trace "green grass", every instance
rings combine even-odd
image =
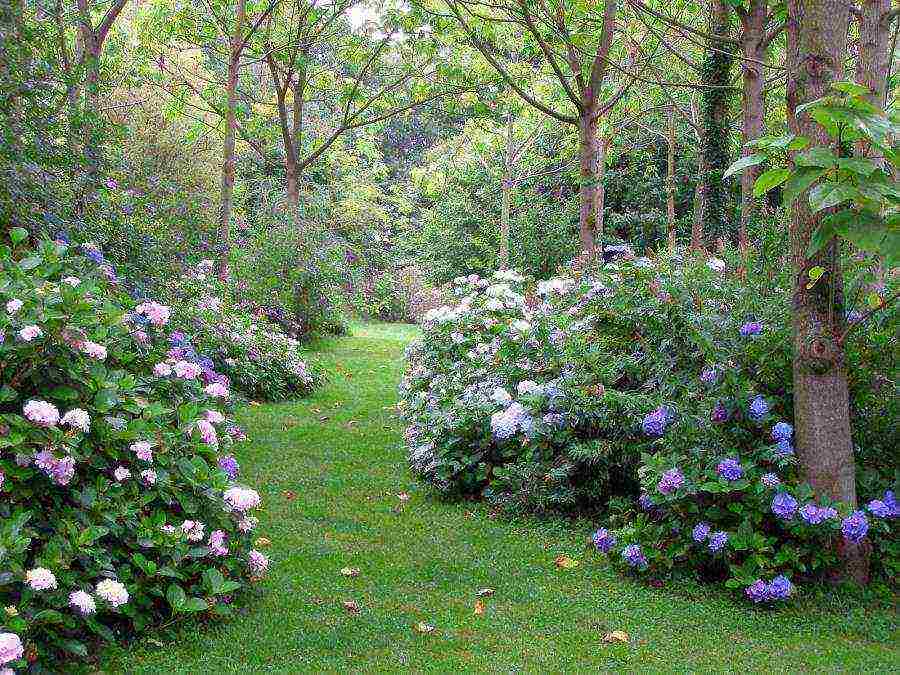
[[[481,504],[450,504],[435,500],[408,475],[393,411],[405,344],[416,335],[413,327],[368,325],[355,327],[353,336],[325,341],[319,346],[333,381],[309,399],[294,403],[248,407],[239,414],[254,441],[239,452],[245,480],[258,488],[265,498],[259,533],[271,539],[272,572],[238,616],[224,625],[189,624],[138,643],[129,651],[108,654],[103,667],[108,672],[143,673],[481,671],[571,672],[576,670],[633,671],[896,671],[900,661],[895,613],[830,593],[777,612],[754,609],[705,587],[655,589],[619,577],[585,547],[590,523],[511,521],[493,517]],[[481,616],[473,612],[478,589],[495,588]],[[629,644],[605,644],[602,635],[615,629],[629,633]],[[574,570],[557,570],[553,559],[563,553],[581,562]],[[419,634],[411,627],[421,620],[436,627],[432,634]],[[358,567],[362,573],[353,579],[340,574],[343,567]],[[357,602],[361,611],[352,614],[342,605],[346,601]],[[405,491],[412,497],[405,504],[397,496]]]

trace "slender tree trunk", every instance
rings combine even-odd
[[[674,253],[676,242],[675,203],[675,146],[676,142],[675,133],[675,128],[674,107],[670,105],[667,110],[667,175],[666,182],[667,204],[667,221],[668,243],[670,251]]]
[[[604,211],[605,207],[605,176],[608,151],[611,144],[611,140],[608,136],[601,134],[597,140],[596,177],[596,182],[594,211],[596,224],[595,229],[595,236],[598,243],[602,247],[605,223]]]
[[[499,269],[507,269],[509,262],[509,248],[510,214],[512,184],[513,138],[513,126],[511,114],[507,113],[506,142],[504,158],[504,171],[501,181],[502,200],[501,205],[501,216],[499,238]]]
[[[742,127],[743,156],[752,154],[753,150],[747,144],[763,135],[765,131],[765,102],[763,92],[765,81],[764,61],[766,56],[765,37],[768,7],[768,0],[750,0],[750,5],[744,19],[742,38],[742,78],[743,82]],[[747,230],[748,222],[753,213],[754,201],[752,192],[753,186],[759,173],[759,167],[754,165],[741,173],[741,213],[738,239],[741,250],[746,252],[749,244]]]
[[[76,213],[84,218],[88,203],[92,202],[99,181],[100,165],[99,146],[100,140],[97,133],[98,119],[91,119],[99,113],[99,104],[100,58],[101,46],[91,19],[91,8],[89,0],[77,0],[81,53],[85,66],[85,77],[83,89],[83,101],[79,118],[83,139],[83,153],[85,165],[85,175],[76,206]]]
[[[796,278],[793,303],[794,353],[794,409],[798,456],[808,481],[819,499],[839,500],[856,506],[855,471],[850,424],[849,397],[844,348],[839,338],[845,328],[843,286],[839,247],[836,239],[811,259],[806,254],[811,235],[821,223],[821,214],[811,214],[805,193],[795,203],[789,227]],[[831,142],[826,132],[806,113],[796,114],[796,106],[828,94],[831,83],[843,78],[843,63],[847,53],[849,10],[845,0],[788,0],[789,18],[796,23],[797,58],[787,84],[787,103],[794,132],[809,138],[814,146],[828,146]],[[862,584],[867,578],[866,548],[842,541],[839,552],[844,562],[846,575]],[[810,289],[808,271],[817,265],[826,271]]]
[[[584,106],[579,122],[579,149],[580,171],[579,206],[579,233],[582,250],[590,256],[595,254],[595,242],[593,234],[594,226],[593,210],[596,188],[595,170],[597,153],[595,111],[593,106]]]
[[[220,281],[225,282],[228,277],[228,263],[230,255],[230,224],[232,216],[233,191],[235,178],[235,144],[237,87],[243,39],[243,25],[245,18],[245,0],[237,0],[234,31],[230,41],[228,72],[226,84],[226,99],[225,136],[223,148],[223,163],[221,181],[221,202],[218,237],[220,252],[217,274]]]
[[[698,252],[705,250],[704,223],[705,219],[706,191],[706,163],[702,145],[701,143],[698,152],[698,170],[697,175],[698,179],[695,188],[693,200],[693,218],[691,236],[691,249]]]

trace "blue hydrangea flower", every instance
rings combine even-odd
[[[604,528],[599,528],[592,537],[592,540],[597,550],[603,553],[608,553],[616,545],[616,537],[611,532]]]
[[[653,436],[657,437],[662,436],[674,415],[673,411],[666,406],[662,406],[647,414],[642,422],[642,428],[644,433],[649,436]]]
[[[729,481],[736,481],[743,477],[743,470],[739,461],[734,458],[729,458],[720,462],[717,467],[717,472],[719,476]]]
[[[795,450],[791,443],[791,441],[787,439],[783,439],[778,441],[776,445],[775,454],[778,459],[784,459],[793,455]]]
[[[743,324],[739,329],[740,335],[745,337],[754,336],[761,334],[763,327],[762,323],[757,321],[751,321]]]
[[[769,599],[768,592],[768,586],[762,579],[758,579],[754,582],[745,588],[745,593],[749,599],[755,603],[760,603],[765,602]]]
[[[693,528],[692,535],[694,541],[699,543],[706,540],[710,533],[711,527],[709,523],[704,522],[700,522]]]
[[[751,419],[757,422],[761,421],[769,412],[769,404],[762,395],[757,395],[752,400],[749,406],[749,415]]]
[[[237,478],[239,471],[239,465],[235,457],[231,455],[226,455],[218,458],[218,467],[225,472],[225,473],[231,480],[235,480]]]
[[[700,379],[704,384],[710,385],[716,383],[718,376],[718,372],[715,366],[711,366],[706,368],[701,372]]]
[[[676,491],[679,487],[683,486],[685,480],[683,475],[678,468],[673,468],[663,473],[658,483],[657,488],[660,493],[665,495],[669,495]]]
[[[721,401],[719,401],[712,412],[711,417],[712,422],[717,423],[722,423],[726,422],[729,418],[729,414],[727,409]]]
[[[783,441],[790,441],[793,437],[794,431],[793,426],[786,422],[781,421],[777,423],[772,427],[771,434],[772,440],[776,442]]]
[[[890,512],[890,517],[894,518],[896,517],[900,517],[900,503],[898,503],[892,490],[886,490],[882,499],[882,500],[888,508]]]
[[[635,544],[632,544],[625,547],[622,552],[622,558],[632,567],[640,569],[643,569],[647,567],[647,561],[639,545]]]
[[[811,502],[800,509],[800,515],[808,524],[817,525],[837,515],[837,512],[832,507],[819,507],[815,504]]]
[[[768,488],[772,488],[776,487],[780,484],[780,480],[777,475],[772,473],[768,473],[761,476],[760,480],[763,485]]]
[[[655,505],[651,497],[648,494],[644,493],[639,496],[638,502],[641,509],[645,511],[649,511],[653,509]]]
[[[773,498],[771,505],[772,512],[777,516],[785,520],[789,520],[793,518],[797,510],[798,502],[788,493],[782,492],[776,494]]]
[[[717,552],[723,549],[728,540],[728,536],[726,532],[722,531],[718,531],[710,534],[708,542],[708,547],[711,552]]]
[[[843,520],[841,524],[841,530],[844,537],[849,543],[858,544],[865,538],[869,528],[868,522],[863,511],[856,511]]]
[[[789,598],[793,591],[793,586],[789,580],[783,575],[774,577],[771,583],[767,585],[766,593],[769,599],[774,600],[785,600]]]

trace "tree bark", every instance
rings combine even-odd
[[[856,83],[869,89],[871,93],[867,98],[875,106],[882,107],[885,97],[890,59],[889,49],[890,41],[890,23],[888,19],[891,8],[891,0],[861,0],[859,22],[859,46],[856,64]],[[878,157],[878,153],[867,142],[860,140],[855,145],[855,151],[858,156],[868,156],[883,164],[883,157]]]
[[[228,277],[228,263],[230,255],[230,224],[233,206],[233,192],[235,177],[235,145],[237,86],[243,42],[243,24],[246,16],[245,0],[237,0],[236,6],[234,31],[230,39],[228,71],[226,86],[226,94],[225,137],[223,147],[223,161],[221,181],[221,202],[218,237],[220,249],[217,274],[220,281],[225,282]]]
[[[582,250],[589,256],[593,256],[595,252],[595,242],[593,234],[595,221],[593,215],[595,203],[596,182],[595,171],[597,154],[595,109],[592,105],[584,107],[579,120],[579,149],[580,171],[579,204],[579,234]]]
[[[605,205],[605,178],[607,157],[609,148],[611,144],[611,138],[602,134],[597,138],[596,181],[594,205],[595,229],[595,239],[602,245],[605,223],[604,213]]]
[[[765,102],[763,92],[765,82],[764,63],[766,55],[766,44],[767,0],[750,0],[749,10],[742,16],[743,27],[741,44],[743,57],[742,62],[743,95],[742,108],[742,155],[746,156],[753,153],[753,149],[747,146],[749,142],[761,137],[765,131]],[[738,237],[739,245],[742,251],[746,251],[749,244],[747,230],[748,221],[752,216],[754,207],[753,186],[759,174],[759,166],[752,166],[743,171],[741,175],[741,213]]]
[[[698,149],[698,170],[697,174],[698,178],[695,188],[693,200],[693,218],[691,236],[691,250],[699,252],[705,249],[704,243],[705,239],[704,234],[704,229],[706,193],[706,165],[705,156],[702,145]]]
[[[843,286],[839,246],[835,239],[813,258],[806,255],[811,235],[821,223],[821,214],[810,213],[807,195],[803,194],[796,200],[789,226],[795,276],[793,307],[794,357],[794,412],[798,456],[806,477],[819,499],[839,500],[856,507],[855,470],[850,424],[849,397],[844,348],[840,338],[845,328]],[[832,82],[842,79],[849,25],[849,9],[845,0],[788,0],[788,13],[797,26],[796,35],[788,38],[800,40],[795,52],[789,44],[788,53],[798,56],[787,83],[787,105],[794,132],[809,138],[813,146],[830,146],[831,142],[825,130],[806,113],[796,114],[796,107],[827,94]],[[839,548],[847,576],[861,584],[867,580],[867,561],[865,547],[844,542]],[[817,265],[826,270],[818,282],[809,287],[809,270]]]
[[[511,200],[511,192],[513,183],[512,176],[512,168],[514,147],[513,146],[513,130],[512,115],[507,113],[506,140],[503,175],[501,181],[502,200],[501,205],[501,214],[499,238],[499,269],[507,269],[509,262],[509,239]]]

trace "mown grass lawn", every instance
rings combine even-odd
[[[591,522],[513,522],[494,517],[478,504],[447,504],[434,499],[410,477],[398,445],[399,429],[392,411],[406,343],[416,335],[413,327],[371,325],[355,327],[354,336],[325,341],[318,346],[333,376],[330,384],[311,398],[295,403],[246,407],[240,415],[253,441],[238,454],[246,482],[259,488],[265,501],[258,533],[271,539],[272,572],[238,617],[221,626],[190,623],[140,642],[130,650],[106,656],[104,671],[137,673],[483,671],[569,672],[579,670],[634,671],[835,671],[896,672],[900,663],[896,613],[882,605],[838,594],[803,599],[779,613],[754,609],[704,587],[654,589],[619,577],[585,548]],[[477,591],[495,588],[481,615],[474,612]],[[610,631],[627,631],[629,643],[604,644],[603,635]],[[553,560],[562,553],[581,562],[574,569],[558,570]],[[435,627],[431,634],[417,633],[412,627],[422,621]],[[341,576],[343,567],[360,568],[358,577]],[[359,612],[349,611],[343,603],[356,602]]]

